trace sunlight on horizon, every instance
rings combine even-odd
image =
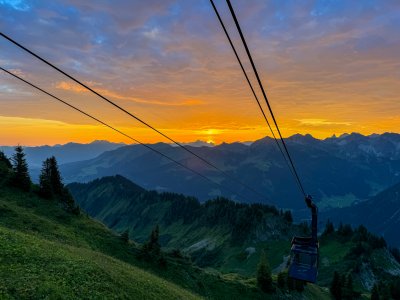
[[[185,1],[160,2],[133,10],[129,9],[132,4],[127,3],[124,9],[104,3],[92,4],[73,3],[67,7],[61,2],[55,2],[50,7],[47,2],[1,1],[0,8],[8,18],[4,23],[4,32],[45,57],[92,88],[143,120],[180,142],[202,141],[215,143],[256,140],[271,134],[262,116],[209,3]],[[268,2],[255,3],[257,10],[241,2],[237,3],[238,15],[282,134],[285,138],[295,134],[309,134],[320,139],[352,132],[358,132],[365,135],[397,131],[400,126],[400,91],[398,66],[400,59],[400,40],[397,23],[400,7],[393,3],[379,3],[379,11],[373,2],[340,2],[323,5],[315,3],[285,5],[278,3],[272,7]],[[99,139],[120,142],[129,141],[59,104],[1,71],[0,78],[0,145],[14,145],[18,143],[32,145],[84,142]],[[163,137],[144,129],[136,122],[81,87],[21,51],[4,39],[0,39],[0,61],[3,67],[140,140],[146,143],[166,142]],[[253,74],[248,73],[271,124],[273,124]],[[249,64],[237,39],[233,36],[246,70],[250,71]],[[127,23],[120,18],[115,15],[127,16]],[[104,20],[97,25],[89,20]],[[222,9],[223,17],[228,18],[227,11]]]

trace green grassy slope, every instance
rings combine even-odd
[[[291,299],[299,299],[303,297],[301,293],[278,290],[275,294],[266,295],[257,288],[255,280],[229,274],[223,275],[214,270],[204,270],[193,265],[188,261],[167,257],[167,267],[163,268],[143,261],[135,255],[139,249],[136,244],[123,242],[121,238],[100,223],[84,215],[76,216],[62,210],[55,201],[44,200],[33,193],[24,193],[12,188],[0,187],[0,299],[74,299],[78,298],[91,299],[195,299],[203,297],[209,299],[264,299],[268,297],[272,299],[286,298]],[[319,299],[328,293],[317,286],[308,286],[305,292],[313,296],[309,299]]]
[[[65,212],[55,204],[39,198],[32,194],[25,194],[12,189],[0,188],[0,292],[1,298],[31,299],[50,298],[74,299],[79,298],[93,299],[106,298],[131,299],[196,299],[200,297],[170,282],[114,257],[122,258],[129,255],[127,247],[123,247],[122,242],[101,224],[93,221],[85,216],[73,216]]]
[[[58,242],[53,242],[31,235],[0,227],[0,251],[1,255],[0,272],[0,297],[23,299],[39,299],[43,298],[50,299],[60,298],[65,299],[98,299],[102,298],[129,299],[200,299],[200,297],[169,282],[133,266],[98,252],[83,248],[65,245]]]
[[[256,287],[254,282],[223,277],[216,271],[206,271],[192,265],[188,262],[167,257],[167,268],[161,268],[137,258],[138,246],[133,243],[125,244],[119,236],[108,229],[102,224],[84,215],[77,216],[67,213],[55,203],[38,197],[33,193],[23,193],[12,188],[0,187],[0,233],[1,237],[0,256],[0,270],[15,270],[14,276],[9,276],[8,272],[1,272],[4,280],[1,280],[0,287],[2,297],[29,298],[40,298],[44,295],[51,294],[56,298],[59,293],[64,298],[76,298],[76,293],[83,293],[82,289],[88,286],[88,299],[93,295],[102,295],[106,298],[120,298],[141,299],[140,293],[145,293],[145,299],[159,299],[167,297],[174,299],[197,298],[196,294],[211,299],[237,299],[237,294],[242,299],[261,299],[266,296]],[[141,286],[144,278],[149,284],[138,290],[133,286]]]

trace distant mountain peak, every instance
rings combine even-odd
[[[214,147],[215,145],[216,144],[212,142],[208,142],[198,139],[197,141],[191,142],[181,143],[182,145],[196,147]],[[177,146],[178,145],[172,144],[170,145],[175,146]]]
[[[287,140],[293,142],[302,144],[307,143],[314,143],[315,141],[319,141],[319,140],[315,138],[310,134],[304,134],[306,135],[299,134],[295,134],[287,138]]]
[[[122,142],[116,143],[118,142],[112,142],[105,140],[95,140],[91,142],[88,144],[96,145],[94,144],[99,144],[103,145],[108,144],[125,145],[126,145],[126,144]]]
[[[344,133],[342,134],[337,138],[341,139],[345,138],[351,134],[348,133]]]
[[[37,147],[57,147],[69,146],[73,146],[78,145],[76,146],[85,145],[126,145],[125,143],[119,142],[121,143],[112,142],[105,140],[94,140],[88,143],[70,142],[63,144],[56,144],[53,146],[48,145],[38,146],[34,146]]]
[[[307,133],[308,134],[302,134],[299,133],[295,134],[289,137],[290,138],[306,138],[311,139],[309,138],[315,139],[311,134]]]
[[[365,135],[355,132],[351,132],[353,133],[348,134],[350,133],[344,133],[338,137],[340,138],[338,139],[350,138],[365,137],[366,137]]]

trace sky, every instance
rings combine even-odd
[[[181,142],[201,140],[213,143],[255,140],[271,134],[260,112],[213,10],[208,0],[110,1],[46,0],[0,0],[0,25],[1,31],[45,58],[171,137]],[[346,0],[287,1],[275,0],[231,0],[235,10],[282,133],[284,137],[299,133],[324,138],[349,132],[371,133],[400,132],[400,1]],[[130,143],[128,139],[95,122],[1,72],[0,77],[0,145],[35,145],[102,140]],[[166,142],[165,139],[85,90],[4,39],[0,37],[0,66],[7,69],[145,143]],[[215,0],[252,81],[256,82],[225,1]]]

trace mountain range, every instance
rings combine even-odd
[[[400,247],[399,231],[400,225],[400,184],[397,184],[364,201],[353,205],[349,207],[337,209],[337,208],[324,212],[321,217],[323,219],[329,219],[338,224],[341,222],[351,224],[355,226],[362,224],[372,231],[382,236],[393,246]]]
[[[29,147],[24,147],[27,161],[31,169],[37,169],[41,167],[44,160],[51,156],[55,156],[60,164],[86,160],[93,158],[107,151],[114,150],[126,144],[120,143],[113,143],[102,140],[97,140],[87,144],[75,143],[71,142],[63,145],[58,144],[53,146],[46,145]],[[0,149],[9,157],[11,157],[14,151],[14,147],[10,146],[0,146]]]
[[[60,166],[66,182],[87,182],[97,178],[119,174],[126,177],[147,189],[175,192],[196,196],[202,201],[218,196],[223,196],[242,202],[252,203],[257,202],[272,204],[296,210],[304,208],[303,198],[297,189],[294,180],[273,139],[266,137],[250,144],[234,143],[229,144],[225,143],[212,147],[198,147],[186,146],[192,151],[216,165],[225,172],[258,191],[256,194],[231,180],[182,149],[163,143],[153,144],[152,147],[215,181],[219,182],[221,187],[213,184],[139,145],[128,145],[103,153],[91,159],[64,164]],[[306,191],[313,196],[321,210],[338,207],[345,207],[369,198],[400,181],[400,135],[391,133],[366,136],[355,133],[320,140],[308,135],[295,135],[285,140]],[[259,194],[266,195],[261,198]]]
[[[379,282],[380,289],[386,289],[397,300],[400,269],[398,252],[388,249],[384,239],[372,234],[362,225],[356,228],[346,225],[334,228],[328,224],[320,234],[318,285],[301,283],[287,277],[287,269],[291,236],[310,235],[310,228],[306,223],[294,224],[290,211],[284,211],[270,205],[239,203],[219,196],[201,203],[193,197],[167,192],[150,191],[119,175],[97,179],[87,183],[74,183],[67,186],[74,197],[68,197],[68,203],[79,203],[81,209],[70,209],[63,196],[55,193],[45,198],[40,186],[32,184],[29,190],[18,185],[15,176],[17,172],[3,156],[0,162],[2,173],[0,180],[0,257],[0,294],[8,299],[71,298],[166,299],[195,299],[203,297],[210,299],[244,299],[330,299],[328,290],[336,270],[340,275],[344,297],[356,298],[362,294],[367,297],[374,285]],[[267,294],[260,284],[258,263],[263,260],[273,288]],[[396,194],[396,191],[382,192],[382,199]],[[269,275],[269,263],[273,274]],[[107,229],[102,222],[112,229]]]
[[[127,145],[98,141],[88,144],[69,143],[64,145],[32,147],[25,148],[33,181],[37,180],[42,160],[52,155],[58,158],[65,182],[87,182],[94,179],[117,174],[123,175],[146,189],[180,193],[195,196],[202,201],[218,196],[223,196],[242,202],[258,202],[276,205],[283,208],[292,209],[296,220],[309,217],[309,212],[304,207],[303,200],[296,187],[293,179],[273,140],[267,137],[252,143],[239,143],[223,144],[211,147],[199,141],[187,145],[191,151],[195,152],[266,196],[261,198],[220,174],[180,148],[161,143],[151,145],[156,149],[220,183],[228,190],[212,184],[139,145]],[[398,211],[399,206],[394,193],[391,198],[378,196],[382,191],[399,183],[400,165],[400,135],[392,133],[376,134],[368,136],[352,133],[320,140],[308,135],[295,135],[285,140],[288,146],[307,192],[313,195],[319,207],[323,221],[329,218],[339,222],[343,212],[343,220],[352,224],[369,224],[368,228],[393,240],[391,230],[397,217],[390,214]],[[391,206],[376,217],[364,218],[365,213],[374,206],[375,210],[387,206]],[[12,147],[0,147],[8,156],[12,156]],[[379,219],[378,225],[374,226],[367,221]],[[382,198],[382,203],[375,205],[376,200],[375,195]],[[358,218],[354,213],[358,211],[362,212]],[[355,204],[358,209],[352,209]]]

